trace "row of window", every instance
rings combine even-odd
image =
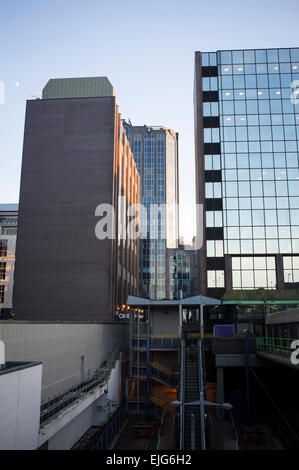
[[[222,211],[206,211],[206,227],[222,227],[223,225],[230,227],[240,226],[244,227],[255,226],[289,226],[290,224],[293,226],[299,225],[299,210],[271,210],[268,209],[264,210],[242,210],[238,211],[232,210],[228,210],[224,211],[222,219]],[[245,238],[251,238],[249,235]],[[286,235],[286,231],[282,232]]]
[[[231,126],[268,126],[266,125],[278,126],[294,124],[299,125],[299,116],[292,114],[277,114],[273,115],[263,114],[258,115],[240,115],[220,116],[220,126],[230,127]]]
[[[5,280],[6,276],[6,263],[4,262],[0,262],[0,280]]]
[[[268,75],[264,74],[258,75],[254,74],[246,75],[234,75],[222,76],[221,78],[213,77],[202,77],[202,90],[205,91],[229,90],[238,89],[260,89],[261,93],[262,93],[261,89],[280,89],[284,88],[289,90],[289,96],[291,93],[291,86],[293,81],[299,80],[299,73],[287,73],[285,74],[270,74]]]
[[[225,168],[236,168],[248,170],[250,169],[269,168],[273,168],[282,169],[287,167],[297,169],[298,167],[298,154],[294,152],[254,152],[250,153],[227,153],[222,156],[222,166]],[[206,159],[209,169],[220,169],[220,158],[216,155],[211,158],[208,155]]]
[[[279,239],[281,240],[274,239],[258,240],[246,239],[244,240],[224,240],[224,253],[227,254],[266,254],[274,254],[299,253],[299,239]]]
[[[220,114],[225,115],[239,115],[246,114],[250,115],[263,114],[291,114],[297,111],[289,98],[290,97],[281,99],[280,95],[277,95],[277,99],[273,99],[265,100],[264,99],[258,100],[257,99],[247,100],[243,99],[233,100],[232,99],[219,102]]]
[[[292,63],[288,62],[282,63],[271,63],[245,64],[223,65],[218,67],[218,71],[220,75],[228,75],[259,74],[287,74],[294,73],[298,72],[299,68],[299,64],[295,62]]]
[[[263,49],[247,50],[219,51],[218,54],[219,62],[222,64],[257,63],[262,63],[293,62],[299,62],[299,48],[285,48],[281,49],[269,49],[261,50]]]
[[[255,289],[260,288],[275,289],[276,285],[275,257],[232,257],[232,285],[233,289]],[[292,257],[283,257],[284,282],[289,283],[294,283],[299,282],[299,256],[294,256]],[[218,270],[207,270],[207,282],[208,288],[224,288],[224,271]]]
[[[296,207],[298,202],[297,198],[299,195],[299,180],[290,180],[286,181],[280,180],[272,181],[268,180],[260,181],[243,181],[231,181],[220,183],[205,183],[205,190],[206,198],[221,198],[222,196],[227,198],[240,197],[249,198],[251,194],[253,199],[257,198],[261,199],[261,197],[290,197],[290,203],[291,207]]]
[[[299,238],[299,225],[291,227],[287,226],[246,226],[228,227],[224,227],[224,238],[227,239],[262,239],[295,238],[293,239]]]
[[[0,257],[7,257],[8,240],[0,240]]]
[[[295,141],[276,141],[247,141],[227,142],[221,143],[221,148],[222,154],[229,153],[249,153],[272,152],[276,153],[289,152],[299,152],[299,142]]]
[[[18,222],[18,218],[14,217],[0,217],[0,226],[4,226],[3,225],[7,226],[7,225],[11,226],[16,226]]]
[[[265,165],[263,169],[238,169],[222,170],[222,180],[227,181],[245,181],[274,180],[286,180],[299,179],[299,169],[294,167],[288,168],[278,168],[272,169],[270,166],[272,162],[270,157],[270,163],[265,162],[264,161]]]
[[[256,141],[260,140],[265,141],[269,141],[296,140],[299,135],[299,126],[292,126],[288,125],[282,126],[279,125],[275,126],[243,126],[225,127],[220,129],[214,128],[208,128],[204,129],[204,139],[205,143],[215,142],[219,142],[220,136],[221,134],[221,140],[225,142],[230,141]]]
[[[0,304],[3,304],[4,303],[5,287],[4,285],[0,285]]]

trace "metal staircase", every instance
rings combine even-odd
[[[176,371],[169,369],[162,365],[156,362],[149,362],[149,373],[150,379],[153,379],[165,385],[173,388],[177,386],[178,380],[178,375]],[[145,363],[139,363],[139,378],[145,380],[147,376],[147,367]],[[133,364],[132,371],[133,377],[136,377],[138,374],[138,370],[137,365]]]

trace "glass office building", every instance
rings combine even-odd
[[[220,297],[227,290],[270,289],[280,289],[299,286],[299,166],[298,162],[299,114],[299,75],[299,48],[286,49],[240,50],[195,53],[195,93],[194,98],[195,114],[197,203],[204,204],[203,245],[199,252],[199,293]]]
[[[171,248],[176,248],[178,241],[178,212],[161,213],[158,215],[157,224],[153,226],[153,218],[151,221],[151,205],[156,204],[167,204],[172,205],[178,202],[178,135],[164,127],[133,126],[128,122],[123,121],[124,127],[133,152],[135,162],[140,175],[140,202],[146,209],[146,214],[141,214],[143,239],[140,240],[140,296],[154,300],[169,298],[169,282],[166,249]]]

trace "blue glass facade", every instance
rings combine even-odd
[[[167,248],[176,247],[178,239],[178,218],[164,217],[163,213],[159,214],[157,227],[151,225],[151,204],[178,203],[177,148],[177,136],[171,131],[161,127],[132,126],[124,121],[124,125],[133,153],[137,168],[140,174],[140,202],[146,209],[146,214],[141,214],[143,239],[140,240],[140,296],[154,300],[169,298],[169,286],[166,253]],[[156,238],[151,237],[155,232]]]
[[[299,106],[296,102],[297,91],[295,82],[299,79],[299,48],[285,49],[221,51],[214,53],[196,53],[196,92],[195,96],[197,145],[197,191],[204,190],[204,194],[197,199],[205,205],[205,245],[201,250],[201,259],[205,259],[207,278],[200,281],[209,292],[233,289],[281,288],[295,286],[299,281]]]

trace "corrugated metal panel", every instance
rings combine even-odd
[[[51,395],[66,389],[81,379],[81,355],[85,356],[85,374],[90,369],[91,373],[107,359],[116,345],[120,342],[127,343],[129,331],[128,324],[117,325],[109,324],[91,324],[53,323],[45,324],[12,321],[14,322],[0,322],[0,339],[5,343],[6,361],[43,362],[42,395],[42,400],[46,399]]]
[[[0,204],[0,212],[16,212],[18,211],[19,205],[17,204],[13,204],[10,203],[6,204]]]
[[[42,99],[47,99],[80,98],[96,97],[115,96],[112,85],[107,77],[83,77],[81,78],[51,79],[43,89]]]

